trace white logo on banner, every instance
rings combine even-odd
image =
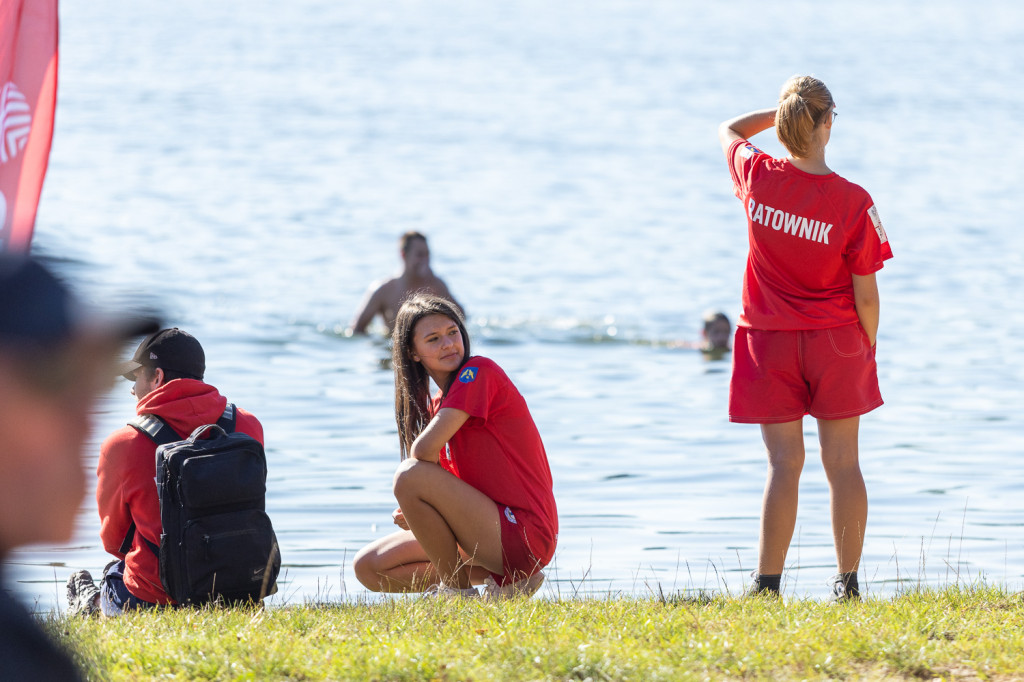
[[[26,146],[31,126],[31,114],[29,105],[25,97],[13,82],[8,82],[0,91],[0,163],[5,163],[16,156]]]

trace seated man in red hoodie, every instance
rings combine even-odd
[[[104,615],[117,615],[125,610],[174,603],[161,584],[157,555],[148,545],[159,546],[162,529],[155,476],[155,442],[135,428],[127,425],[112,433],[102,445],[98,465],[97,501],[101,522],[101,538],[105,549],[121,560],[108,566],[103,577],[98,601]],[[191,335],[177,328],[160,330],[143,340],[132,359],[120,368],[124,377],[134,382],[132,392],[138,400],[137,415],[157,415],[184,438],[197,427],[218,422],[225,410],[228,401],[216,388],[203,382],[205,370],[205,354],[199,342]],[[91,612],[97,608],[96,590],[87,571],[79,571],[68,580],[68,594],[72,611]],[[263,442],[263,426],[250,412],[236,408],[236,430]],[[133,522],[136,530],[127,543]]]

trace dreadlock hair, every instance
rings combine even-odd
[[[457,325],[462,336],[464,348],[463,362],[470,357],[470,341],[461,312],[455,304],[445,298],[430,294],[418,293],[405,300],[397,313],[392,334],[392,361],[395,379],[395,413],[400,443],[401,459],[406,459],[410,454],[412,444],[429,422],[430,393],[429,388],[430,378],[422,364],[412,359],[415,328],[420,320],[431,315],[441,315],[450,319]],[[438,386],[446,395],[457,372],[455,372],[445,386]]]

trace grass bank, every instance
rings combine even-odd
[[[284,607],[263,611],[247,609],[204,609],[141,613],[117,619],[54,618],[49,629],[75,651],[91,679],[128,680],[165,679],[251,680],[691,680],[734,678],[765,679],[1024,679],[1024,599],[999,588],[982,586],[910,593],[894,598],[833,607],[817,601],[780,601],[726,597],[701,604],[673,598],[568,600],[535,599],[500,602],[397,599],[376,603]]]

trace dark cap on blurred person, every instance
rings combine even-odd
[[[147,336],[140,344],[131,360],[121,364],[118,371],[121,375],[130,380],[134,380],[134,374],[140,367],[158,368],[175,373],[187,378],[202,380],[205,373],[205,352],[196,338],[179,328],[169,328],[160,330]]]
[[[69,287],[36,259],[22,254],[0,253],[0,346],[31,350],[43,350],[76,341],[123,341],[159,329],[159,320],[152,316],[142,315],[108,315],[86,306],[74,296]]]

